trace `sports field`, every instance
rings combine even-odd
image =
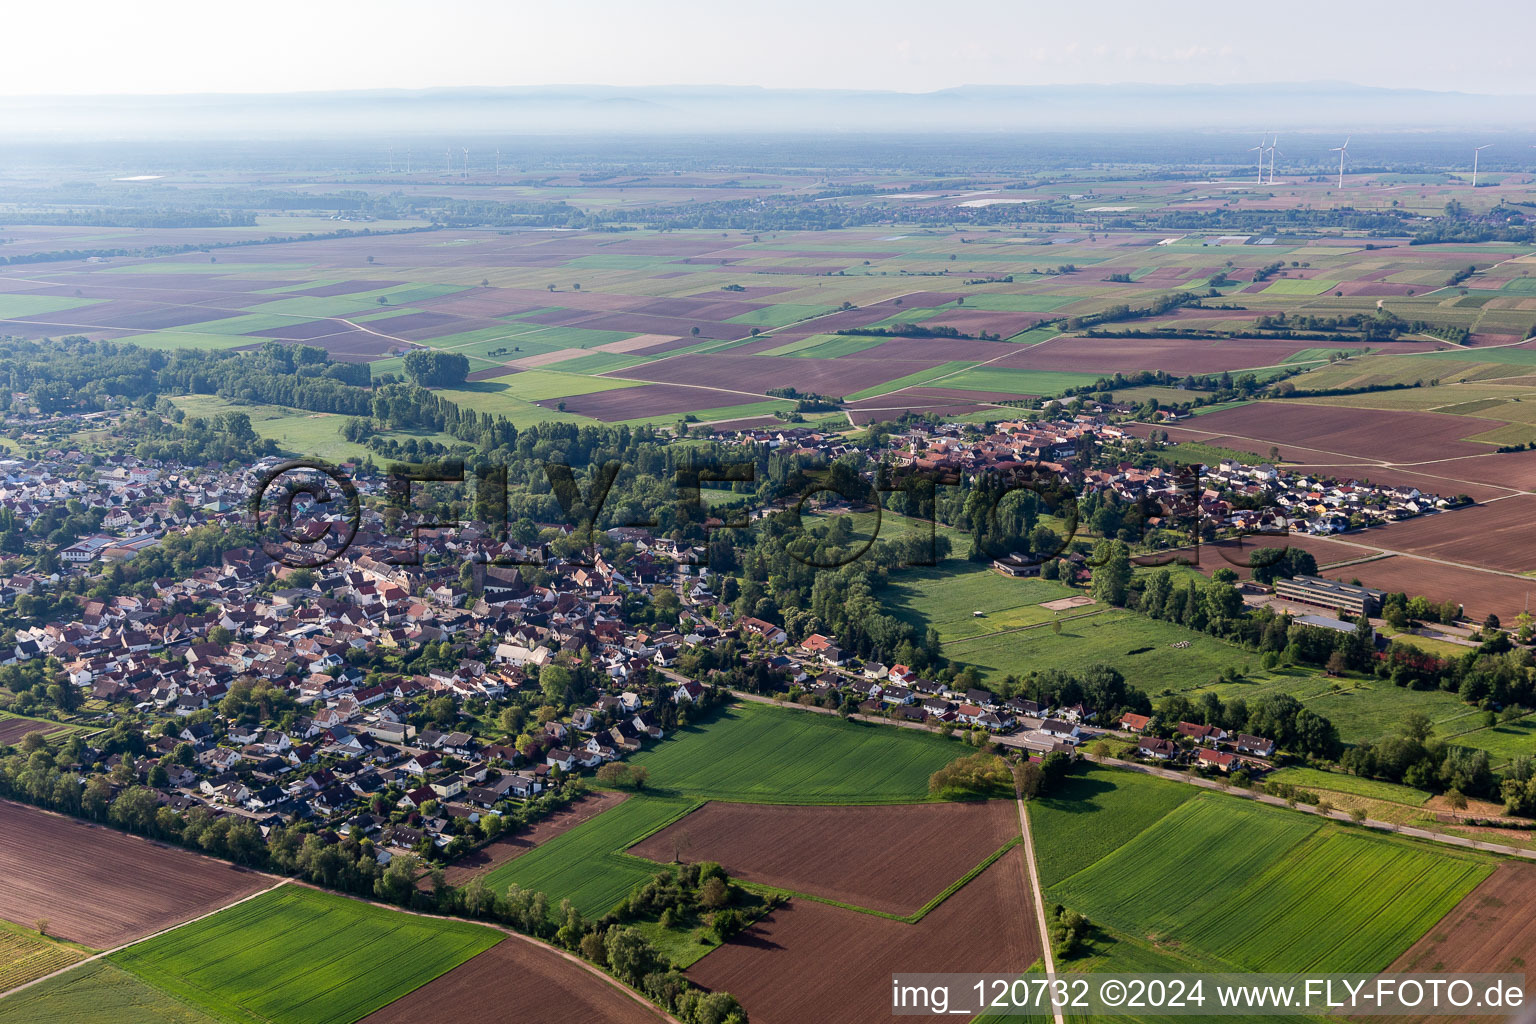
[[[1044,622],[1057,616],[1039,605],[1073,595],[1072,589],[1052,581],[1008,577],[980,564],[950,558],[939,567],[902,569],[891,574],[891,582],[881,593],[882,600],[894,615],[923,629],[935,628],[944,643],[1010,628]]]

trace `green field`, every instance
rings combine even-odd
[[[1422,806],[1430,797],[1429,793],[1410,787],[1338,772],[1304,767],[1286,767],[1266,777],[1270,780],[1318,790],[1328,791],[1417,806]]]
[[[280,1024],[348,1024],[411,991],[505,938],[500,932],[473,924],[418,916],[290,884],[112,955],[111,961],[151,985],[218,1018],[234,1021],[265,1020]]]
[[[1315,279],[1280,279],[1271,284],[1262,291],[1267,295],[1314,296],[1334,289],[1340,284],[1337,280]]]
[[[182,349],[227,349],[261,344],[270,339],[232,335],[212,334],[173,330],[123,337],[122,343],[130,343],[143,348],[167,351]]]
[[[852,401],[875,397],[906,388],[918,386],[930,381],[953,374],[976,364],[969,361],[950,361],[928,370],[921,371],[844,396],[847,400]]]
[[[1076,592],[1059,583],[1039,579],[1011,578],[977,563],[952,559],[939,566],[906,568],[891,574],[891,582],[881,593],[882,601],[893,614],[924,631],[929,628],[936,629],[945,643],[1006,629],[1048,621],[1056,615],[1039,604],[1071,596]],[[973,614],[978,611],[985,613],[980,618]]]
[[[991,366],[980,366],[944,379],[940,387],[1035,396],[1052,396],[1069,389],[1092,385],[1101,378],[1101,374],[1002,368]]]
[[[1067,619],[1076,612],[1064,613],[1060,634],[1043,625],[1015,632],[986,635],[946,645],[946,656],[963,664],[976,665],[984,680],[996,683],[1009,674],[1023,676],[1031,667],[1056,667],[1073,673],[1100,662],[1117,667],[1133,685],[1155,695],[1166,689],[1180,691],[1212,683],[1224,667],[1256,668],[1258,656],[1216,638],[1134,613],[1095,605],[1083,610],[1089,614]],[[1172,643],[1189,640],[1188,648],[1174,649]]]
[[[765,328],[775,328],[828,313],[833,311],[831,307],[782,303],[764,307],[729,319],[728,323]]]
[[[637,795],[489,872],[485,877],[489,887],[502,894],[511,883],[548,895],[553,905],[568,897],[585,915],[600,916],[657,870],[653,864],[619,852],[692,810],[697,804],[693,800]]]
[[[1195,787],[1134,772],[1088,764],[1082,773],[1073,775],[1055,794],[1031,802],[1028,809],[1041,883],[1048,889],[1120,848],[1197,793]]]
[[[1204,792],[1178,807],[1124,846],[1052,888],[1052,897],[1128,934],[1152,936],[1202,951],[1242,969],[1273,971],[1331,970],[1368,972],[1382,969],[1490,872],[1492,861],[1365,833],[1282,810]]]
[[[88,964],[19,993],[0,999],[0,1024],[227,1024],[224,1018],[213,1015],[158,989],[103,960]],[[251,1018],[243,1014],[235,1019],[241,1024],[250,1024]]]
[[[0,319],[35,316],[65,311],[94,304],[99,300],[53,295],[15,294],[0,294]]]
[[[631,762],[648,768],[653,790],[698,799],[716,799],[754,803],[813,804],[866,804],[926,801],[928,777],[936,770],[966,752],[958,744],[935,734],[842,720],[834,716],[749,703],[727,709],[705,725],[682,728],[672,737],[632,757]]]
[[[334,462],[362,459],[371,453],[366,446],[345,440],[340,433],[348,417],[337,414],[313,413],[272,405],[238,402],[207,395],[175,396],[173,403],[190,416],[210,417],[228,412],[242,412],[250,417],[253,429],[262,437],[276,441],[281,448],[292,454],[313,455]],[[381,435],[401,440],[412,437],[450,445],[462,443],[444,432],[412,431],[389,431]]]

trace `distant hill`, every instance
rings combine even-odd
[[[520,133],[563,133],[1056,131],[1134,129],[1397,129],[1536,128],[1536,98],[1366,87],[1346,83],[1314,82],[1252,85],[1180,85],[966,86],[927,93],[708,86],[626,88],[582,85],[479,89],[380,90],[289,94],[0,98],[0,114],[11,136],[213,138]]]

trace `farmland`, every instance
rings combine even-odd
[[[1536,924],[1526,910],[1536,893],[1536,870],[1524,863],[1505,862],[1459,902],[1387,968],[1394,972],[1454,971],[1521,972],[1527,967],[1526,955],[1536,940]]]
[[[1048,888],[1123,846],[1195,794],[1192,788],[1129,772],[1090,766],[1085,773],[1071,778],[1061,792],[1033,802],[1028,810],[1042,884]]]
[[[980,803],[930,804],[894,807],[786,807],[710,802],[630,850],[631,854],[664,863],[679,855],[686,861],[716,861],[734,877],[896,915],[910,915],[1018,834],[1018,815],[1012,800]]]
[[[925,800],[929,775],[958,755],[953,742],[932,734],[840,720],[833,716],[747,704],[730,707],[706,725],[686,727],[659,745],[638,753],[631,761],[650,770],[650,787],[658,792],[692,798],[754,803],[811,804],[862,804],[911,802]]]
[[[24,930],[0,922],[0,993],[66,967],[84,958],[85,954],[77,949]]]
[[[503,940],[503,934],[477,925],[410,916],[394,910],[290,885],[113,955],[113,964],[172,996],[215,1017],[242,1019],[249,1015],[283,1024],[349,1024]]]
[[[1481,858],[1451,854],[1318,823],[1274,808],[1237,803],[1228,798],[1204,794],[1185,802],[1127,844],[1050,888],[1053,897],[1129,934],[1155,934],[1248,970],[1381,970],[1489,873],[1492,866]],[[1184,867],[1201,862],[1202,885],[1192,888]]]
[[[686,814],[694,805],[689,801],[637,795],[584,823],[491,870],[485,875],[486,883],[496,891],[504,891],[512,883],[532,891],[544,892],[555,902],[568,897],[583,913],[595,916],[604,913],[656,870],[654,865],[621,852],[640,839]]]
[[[413,1024],[439,1016],[450,1006],[455,1024],[497,1024],[509,1020],[537,1019],[543,1024],[589,1024],[598,1020],[610,1024],[657,1024],[663,1019],[658,1011],[622,990],[616,983],[594,977],[590,970],[572,963],[557,953],[511,937],[403,997],[363,1018],[363,1024]]]
[[[586,822],[623,801],[625,795],[614,791],[600,791],[584,797],[575,803],[537,822],[524,833],[501,837],[455,861],[446,871],[446,877],[453,884],[462,884],[474,875],[481,874],[504,864]]]
[[[271,879],[226,864],[93,825],[0,800],[0,871],[10,882],[0,890],[0,917],[25,924],[47,918],[49,934],[103,950],[193,917],[269,886]]]
[[[29,733],[38,732],[57,740],[59,734],[69,732],[71,728],[60,723],[23,717],[0,712],[0,745],[8,745],[17,743]]]
[[[106,960],[99,960],[0,1000],[0,1024],[228,1024],[228,1020],[162,991]]]
[[[731,991],[747,1008],[754,1023],[789,1024],[811,1020],[872,1021],[888,1016],[890,976],[893,965],[921,963],[926,971],[1023,973],[1041,956],[1021,847],[1013,848],[915,925],[807,900],[792,900],[689,968],[688,975],[705,986]]]

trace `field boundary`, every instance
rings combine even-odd
[[[900,915],[797,890],[732,878],[745,889],[766,895],[777,895],[792,899],[803,899],[854,912],[882,918],[901,923],[914,925],[963,888],[1024,840],[1017,835],[1009,840],[911,914]]]
[[[282,878],[276,884],[194,918],[178,923],[149,935],[144,936],[110,949],[102,951],[65,967],[0,994],[2,1000],[50,979],[64,974],[90,963],[102,960],[130,947],[146,942],[205,919],[291,884],[301,884],[290,878]],[[116,968],[137,977],[136,973],[114,963]]]

